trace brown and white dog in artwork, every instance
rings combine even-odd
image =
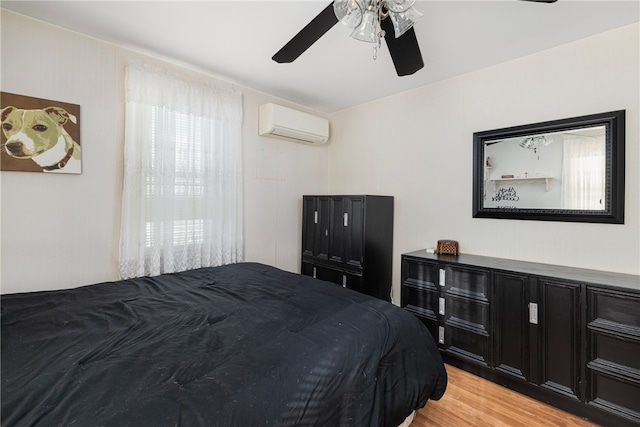
[[[76,117],[60,107],[50,107],[42,109],[21,109],[11,106],[2,109],[0,114],[2,130],[7,139],[3,148],[9,156],[19,159],[31,159],[46,172],[71,173],[81,173],[81,152],[80,145],[72,139],[63,126],[69,121],[76,123]]]

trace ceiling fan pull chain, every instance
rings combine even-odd
[[[373,47],[373,59],[376,60],[377,58],[378,48],[382,47],[381,46],[382,39],[383,39],[385,35],[385,31],[381,29],[380,20],[380,18],[377,23],[377,27],[376,40]]]

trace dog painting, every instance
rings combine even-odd
[[[0,170],[7,171],[27,171],[51,173],[81,174],[82,170],[80,138],[79,105],[65,103],[2,92],[0,117],[2,129],[2,143],[0,149]]]

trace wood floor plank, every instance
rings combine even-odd
[[[425,407],[417,411],[416,415],[411,427],[494,427],[532,426],[549,427],[598,427],[594,423],[523,395],[449,365],[446,365],[449,380],[446,393],[440,401],[429,401]]]

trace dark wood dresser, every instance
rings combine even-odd
[[[463,254],[457,256],[431,254],[421,250],[402,255],[402,274],[401,306],[417,316],[426,326],[437,341],[444,359],[448,363],[570,412],[608,426],[640,425],[640,276]]]
[[[392,273],[393,219],[394,205],[392,196],[363,195],[337,195],[315,196],[303,196],[302,244],[301,273],[320,279],[336,283],[347,288],[390,301]]]

